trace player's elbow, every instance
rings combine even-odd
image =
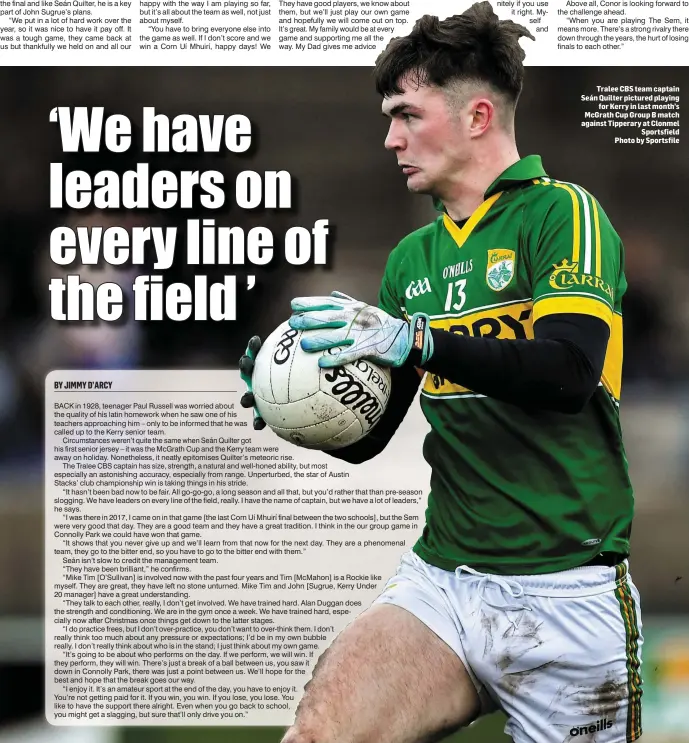
[[[590,398],[568,396],[558,400],[552,405],[551,409],[566,414],[573,415],[581,413],[584,409],[587,403]]]
[[[551,409],[562,413],[574,415],[582,412],[592,397],[598,385],[597,381],[586,380],[584,383],[573,384],[560,387],[558,392],[551,401]]]
[[[336,458],[351,464],[360,464],[370,460],[376,455],[363,454],[359,453],[351,453],[343,451],[336,452],[325,452]]]
[[[379,441],[368,437],[365,438],[354,444],[341,449],[326,451],[329,455],[351,464],[360,464],[372,459],[382,452],[388,442],[386,441]]]
[[[326,451],[327,454],[350,464],[362,464],[378,456],[385,447],[379,449],[358,447],[355,445],[349,446],[344,449],[336,449],[333,451]]]
[[[578,414],[582,412],[594,394],[600,382],[602,373],[603,359],[601,358],[598,363],[594,363],[576,347],[569,345],[569,349],[572,354],[566,365],[566,372],[560,375],[557,383],[554,388],[555,393],[553,396],[556,410],[566,414]],[[548,385],[544,385],[544,389],[548,390]]]

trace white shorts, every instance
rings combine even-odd
[[[549,574],[529,576],[498,576],[481,573],[462,566],[452,573],[427,564],[413,552],[408,552],[376,603],[392,604],[410,611],[446,642],[464,663],[482,698],[487,692],[496,706],[509,715],[505,730],[515,743],[568,743],[594,740],[598,743],[626,743],[641,736],[641,627],[638,592],[630,577],[626,561],[614,567],[585,567]]]

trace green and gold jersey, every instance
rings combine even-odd
[[[485,200],[461,228],[445,213],[434,222],[406,237],[390,255],[380,293],[380,306],[394,316],[410,318],[416,311],[430,315],[432,327],[460,334],[506,339],[533,339],[533,323],[553,313],[582,313],[604,319],[611,331],[600,386],[580,414],[528,409],[486,397],[445,379],[426,373],[421,392],[421,405],[431,429],[424,442],[424,456],[433,469],[424,532],[414,548],[421,559],[449,571],[463,564],[498,574],[529,574],[553,572],[579,566],[603,550],[627,554],[634,505],[619,421],[622,355],[621,299],[626,289],[621,241],[597,201],[580,186],[547,178],[538,156],[528,156],[506,170],[485,193]]]

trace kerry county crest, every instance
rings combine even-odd
[[[492,249],[488,251],[488,256],[486,274],[486,280],[489,287],[495,291],[500,291],[507,287],[514,277],[516,258],[515,251],[503,249]]]

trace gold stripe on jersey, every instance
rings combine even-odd
[[[563,189],[569,193],[572,201],[573,215],[573,235],[572,258],[572,263],[578,264],[580,259],[580,234],[581,230],[580,209],[576,193],[572,188],[565,184],[555,182],[551,182],[550,185]]]
[[[544,316],[554,314],[568,313],[592,315],[601,319],[611,328],[613,311],[605,302],[594,295],[583,296],[570,294],[548,296],[537,300],[534,305],[533,322]]]
[[[464,314],[460,317],[431,318],[431,327],[455,333],[477,337],[487,337],[505,339],[533,339],[532,304],[530,300],[509,303]],[[472,393],[468,388],[448,381],[435,375],[428,373],[425,378],[422,392],[432,397]]]
[[[462,247],[478,223],[502,194],[504,192],[498,192],[486,200],[478,207],[467,221],[461,229],[446,213],[443,216],[444,225],[460,249]]]
[[[599,216],[596,201],[586,190],[575,184],[564,183],[545,178],[534,182],[539,185],[552,186],[563,189],[568,192],[572,201],[573,221],[572,250],[572,264],[581,262],[583,273],[601,276],[601,249]],[[583,260],[582,257],[582,244],[583,246]],[[595,258],[593,254],[595,250]]]
[[[623,324],[622,315],[613,312],[610,337],[608,343],[601,380],[604,387],[615,400],[619,401],[621,395],[623,348]]]

